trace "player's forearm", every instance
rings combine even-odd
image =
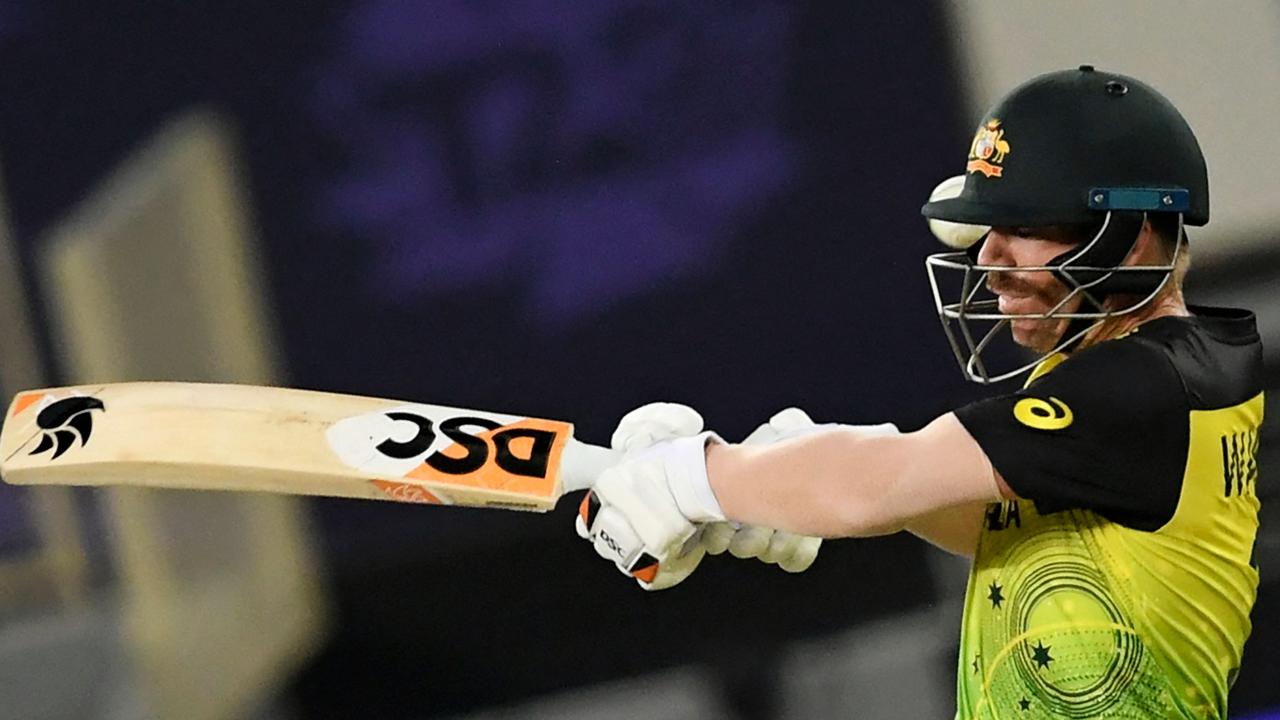
[[[726,516],[731,520],[828,537],[871,536],[901,531],[910,520],[960,504],[993,500],[999,497],[986,458],[952,415],[945,415],[919,432],[887,437],[866,437],[840,428],[763,447],[719,446],[708,449],[707,459],[709,480]]]
[[[900,456],[902,443],[896,438],[861,438],[850,432],[837,429],[762,447],[718,446],[708,450],[708,476],[727,518],[735,521],[827,537],[884,535],[901,530],[905,519],[891,510],[900,471],[890,468],[890,460]]]
[[[939,510],[908,520],[903,527],[906,531],[947,552],[970,558],[974,556],[983,519],[988,503],[979,501],[974,503]]]

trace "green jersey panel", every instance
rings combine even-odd
[[[1251,556],[1258,526],[1257,451],[1263,412],[1260,345],[1251,313],[1195,308],[1195,317],[1155,319],[1126,337],[1044,362],[1022,391],[960,408],[957,414],[1020,500],[992,504],[985,518],[966,595],[958,679],[958,718],[1226,718],[1228,689],[1240,665],[1259,579]]]

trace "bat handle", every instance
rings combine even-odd
[[[563,493],[567,493],[590,488],[601,473],[622,459],[623,452],[589,444],[570,438],[563,452],[560,473]]]

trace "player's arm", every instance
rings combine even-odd
[[[1134,529],[1153,530],[1166,523],[1177,506],[1185,457],[1188,403],[1181,378],[1155,342],[1136,337],[1092,347],[1021,391],[979,401],[942,416],[919,432],[889,437],[852,437],[829,433],[766,448],[713,447],[708,450],[708,479],[727,516],[825,536],[883,534],[907,528],[948,549],[972,552],[982,522],[973,506],[999,499],[1031,498],[1044,507],[1090,509]],[[1151,453],[1135,454],[1126,440],[1139,427]],[[770,487],[760,486],[756,472],[776,474],[780,482]]]
[[[725,521],[764,526],[803,535],[837,537],[888,534],[938,511],[1001,498],[1001,488],[984,453],[953,414],[944,415],[919,432],[878,436],[850,426],[835,426],[765,446],[725,445],[711,432],[661,442],[603,473],[584,501],[578,532],[592,542],[597,552],[630,576],[666,565],[696,532],[699,524]]]
[[[851,537],[889,534],[907,528],[913,519],[921,519],[949,509],[1012,497],[1011,491],[998,480],[986,455],[953,413],[945,414],[917,432],[888,436],[868,436],[836,429],[764,447],[710,445],[707,450],[707,478],[725,516],[731,520],[827,537]]]
[[[984,500],[967,505],[961,505],[932,512],[922,516],[910,519],[905,525],[904,529],[914,535],[947,552],[965,557],[972,558],[975,554],[982,525],[989,503]]]
[[[970,557],[975,553],[982,523],[989,503],[977,502],[970,505],[947,508],[910,519],[905,526],[906,531],[950,553]],[[833,424],[818,426],[802,411],[797,408],[790,408],[779,413],[748,439],[747,444],[766,444],[838,427]],[[895,435],[900,433],[891,423],[872,426],[862,425],[842,426],[854,431],[879,435]],[[766,442],[751,442],[752,439],[765,440],[761,433],[767,429],[775,430]],[[739,537],[746,531],[738,531]]]
[[[607,556],[626,572],[641,555],[661,560],[696,530],[695,524],[728,519],[810,535],[868,536],[915,528],[946,547],[973,548],[972,535],[980,521],[956,518],[953,536],[937,520],[939,513],[970,513],[975,505],[1015,496],[1034,500],[1039,508],[1081,508],[1138,531],[1153,531],[1167,523],[1178,506],[1186,454],[1190,402],[1177,369],[1166,359],[1157,340],[1135,336],[1086,349],[1068,363],[1019,391],[974,403],[942,416],[920,431],[903,435],[870,437],[837,427],[764,447],[726,446],[713,436],[686,437],[653,446],[652,453],[615,465],[600,475],[593,491],[609,511],[601,514],[599,536],[608,531],[618,550]],[[1134,453],[1131,438],[1139,428],[1150,452]]]
[[[1047,507],[1092,509],[1113,521],[1138,529],[1153,530],[1167,522],[1178,502],[1185,455],[1188,407],[1180,376],[1155,346],[1136,338],[1095,347],[1025,390],[980,401],[940,417],[918,433],[887,437],[853,437],[832,432],[766,448],[712,447],[707,451],[708,479],[727,517],[826,536],[883,534],[909,528],[944,547],[962,552],[973,549],[981,522],[973,506],[1000,499],[1031,498]],[[1123,439],[1140,427],[1152,453],[1138,456]],[[762,487],[756,473],[778,476],[778,484]],[[1036,412],[1063,413],[1062,417],[1039,416]]]

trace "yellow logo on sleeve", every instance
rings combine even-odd
[[[1071,425],[1074,418],[1072,410],[1063,401],[1051,396],[1047,400],[1031,397],[1025,398],[1017,402],[1014,407],[1013,412],[1016,419],[1023,424],[1034,429],[1043,430],[1061,430]]]

